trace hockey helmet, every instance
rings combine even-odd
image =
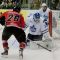
[[[42,3],[41,7],[42,6],[43,7],[48,5],[46,3]]]
[[[17,6],[13,8],[13,11],[19,12],[21,9],[22,8]]]
[[[33,16],[33,18],[35,22],[39,21],[40,17],[40,13],[35,13]]]

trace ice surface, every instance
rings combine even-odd
[[[38,49],[34,49],[26,48],[24,51],[24,55],[23,60],[60,60],[60,41],[58,40],[59,41],[54,41],[58,47],[55,51],[51,52],[48,51],[42,48]],[[9,48],[10,46],[8,58],[2,57],[1,54],[0,55],[0,60],[21,60],[19,57],[19,53],[18,49],[19,51],[18,44],[18,43],[14,37],[13,35],[9,40],[8,43],[9,41]],[[2,52],[3,52],[2,43],[1,37],[2,33],[2,29],[0,32],[0,53]]]

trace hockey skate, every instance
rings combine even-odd
[[[23,59],[23,49],[22,47],[19,51],[19,57],[22,57]]]
[[[23,51],[26,45],[27,44],[23,42],[21,43],[20,44],[19,56],[23,58]]]
[[[1,57],[7,58],[8,56],[8,50],[3,50],[5,51],[1,53]]]
[[[2,53],[0,54],[2,55],[8,55],[8,50],[6,50]]]
[[[1,56],[7,58],[8,57],[8,53],[9,47],[8,48],[4,48],[4,52],[1,53]]]

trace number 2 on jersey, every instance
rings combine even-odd
[[[8,16],[8,20],[6,21],[12,21],[10,20],[18,21],[19,19],[19,15],[15,15],[11,14]]]

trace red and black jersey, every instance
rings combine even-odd
[[[8,26],[12,26],[20,28],[24,28],[25,26],[25,24],[23,16],[18,13],[14,11],[8,11],[4,13],[3,12],[2,16],[5,20],[5,26],[10,27]]]

